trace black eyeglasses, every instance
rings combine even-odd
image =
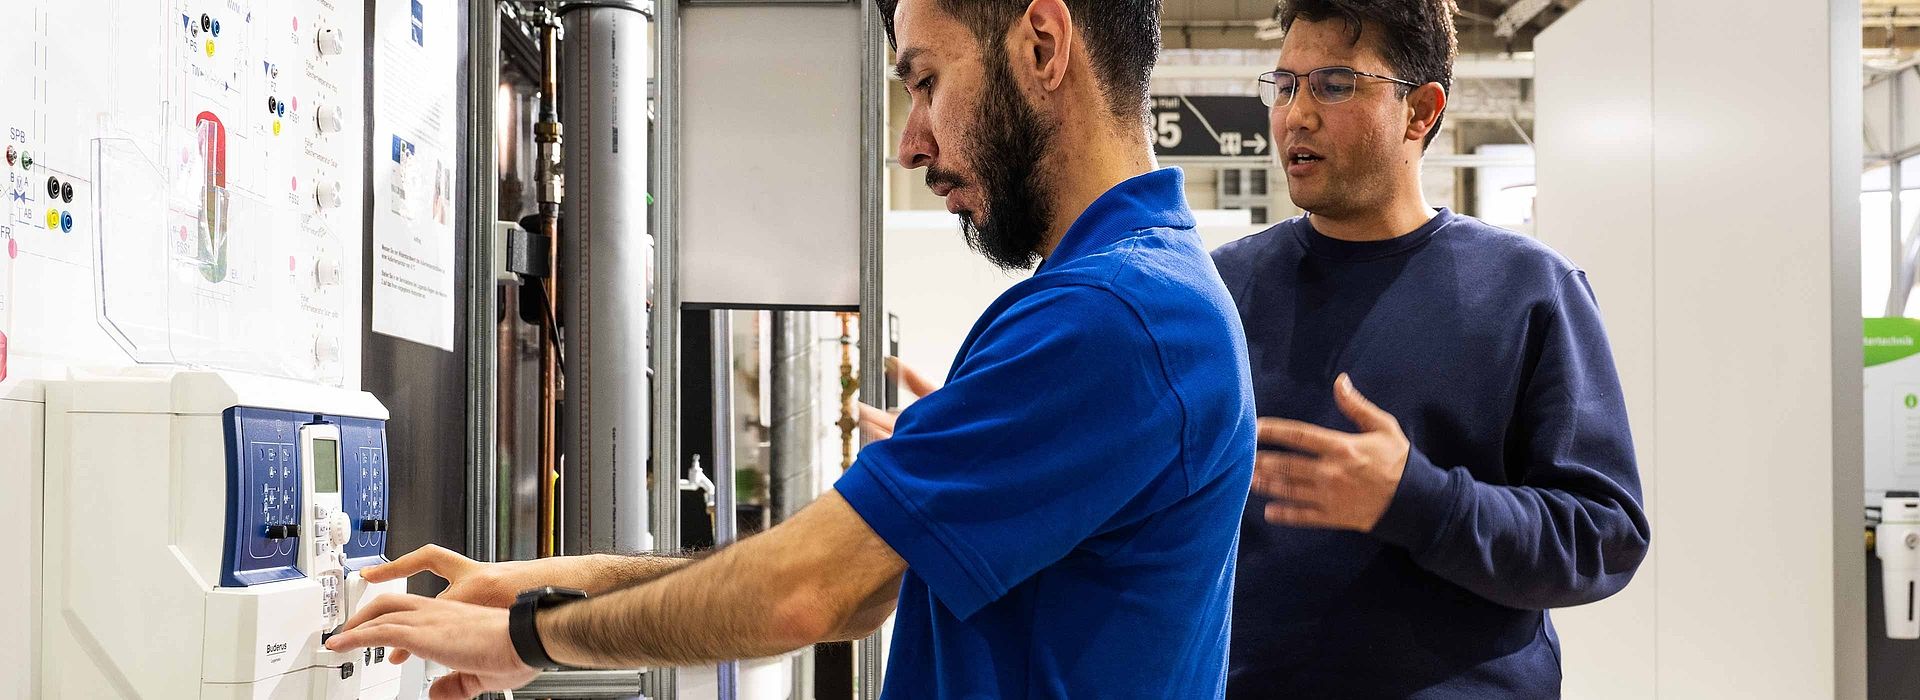
[[[1366,77],[1390,82],[1412,88],[1419,88],[1418,84],[1393,77],[1357,71],[1346,67],[1324,67],[1306,73],[1306,81],[1317,101],[1326,106],[1348,101],[1357,93],[1358,77]],[[1261,99],[1267,107],[1290,106],[1297,92],[1301,76],[1292,72],[1276,70],[1262,74],[1259,78]]]

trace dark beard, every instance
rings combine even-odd
[[[980,187],[985,195],[985,212],[961,212],[962,232],[969,246],[1002,270],[1030,270],[1041,258],[1039,251],[1052,220],[1052,180],[1040,171],[1040,160],[1049,152],[1056,132],[1020,93],[1009,66],[1011,58],[1002,47],[1000,61],[987,60],[983,94],[974,122],[981,136],[976,140],[973,159]]]

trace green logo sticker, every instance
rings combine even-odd
[[[1865,318],[1863,343],[1865,366],[1872,367],[1920,354],[1920,319],[1897,317],[1893,318]]]
[[[1920,406],[1920,395],[1908,394],[1904,400],[1905,407],[1909,409],[1914,409]]]

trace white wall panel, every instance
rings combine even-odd
[[[1860,547],[1858,205],[1860,111],[1858,2],[1602,0],[1584,3],[1542,36],[1539,48],[1540,235],[1590,269],[1616,347],[1652,501],[1655,554],[1639,580],[1617,599],[1561,615],[1570,697],[1773,698],[1857,697],[1864,694],[1863,557]]]
[[[38,485],[43,462],[44,408],[42,402],[0,398],[0,530],[11,534],[0,539],[0,561],[9,562],[9,574],[0,577],[0,660],[0,698],[30,698],[31,675],[39,664],[32,662],[37,653],[33,625],[38,612],[37,585],[40,579],[37,551],[40,538]],[[24,390],[11,393],[24,396]]]
[[[1858,134],[1860,122],[1836,123],[1834,99],[1858,101],[1858,91],[1835,91],[1828,4],[1795,0],[1697,0],[1654,6],[1655,246],[1656,421],[1657,487],[1661,494],[1659,609],[1660,692],[1663,697],[1811,698],[1833,695],[1836,679],[1835,530],[1841,517],[1852,527],[1857,558],[1859,511],[1835,513],[1834,443],[1861,439],[1835,431],[1835,363],[1852,366],[1857,398],[1859,355],[1834,357],[1834,272],[1836,261],[1833,256],[1832,208],[1857,205],[1833,198],[1834,177],[1857,181],[1858,161],[1836,164],[1832,133]],[[1758,100],[1783,85],[1794,86],[1787,98]]]

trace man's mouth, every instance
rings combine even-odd
[[[954,190],[964,185],[965,181],[955,173],[937,169],[930,167],[926,177],[926,186],[937,196],[945,198]]]
[[[1283,161],[1285,165],[1297,165],[1322,161],[1324,158],[1312,150],[1303,147],[1288,148]]]

